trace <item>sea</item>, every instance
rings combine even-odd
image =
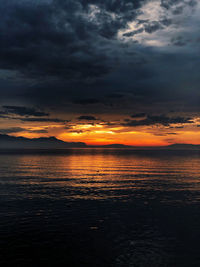
[[[111,149],[89,149],[46,150],[8,150],[0,151],[0,266],[4,267],[9,266],[17,267],[60,266],[74,267],[78,266],[105,267],[130,267],[200,267],[200,151],[151,150]]]

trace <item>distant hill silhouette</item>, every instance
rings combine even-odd
[[[168,149],[172,149],[183,150],[193,150],[200,149],[200,145],[186,144],[174,144],[167,146]]]
[[[0,149],[37,149],[50,149],[79,148],[86,147],[86,144],[81,142],[66,142],[56,139],[58,138],[52,137],[44,137],[31,139],[22,137],[15,137],[7,135],[1,135],[0,133]]]
[[[94,147],[109,148],[135,148],[132,146],[130,146],[122,144],[108,144],[110,145],[106,145],[92,146],[88,146],[90,147]]]
[[[54,137],[44,137],[31,139],[23,137],[17,137],[6,135],[0,134],[0,149],[56,149],[77,148],[117,148],[119,149],[123,148],[139,150],[164,150],[168,149],[169,150],[195,150],[200,149],[200,145],[184,144],[173,144],[168,146],[154,147],[141,147],[129,146],[121,144],[116,144],[104,145],[96,146],[86,145],[85,143],[81,142],[65,142]]]

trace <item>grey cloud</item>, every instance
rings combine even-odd
[[[152,22],[147,23],[149,24],[144,24],[144,26],[145,32],[150,33],[150,34],[154,32],[163,28],[163,27],[160,22],[156,21],[152,21]]]
[[[174,129],[183,129],[185,127],[183,126],[173,126],[172,128],[172,126],[169,128]]]
[[[78,120],[84,120],[91,121],[98,120],[93,116],[87,116],[83,115],[83,116],[78,117]]]
[[[177,135],[177,133],[171,133],[173,132],[169,133],[155,133],[152,135],[157,136],[164,136],[173,135]]]
[[[16,133],[25,131],[25,129],[20,127],[13,127],[9,128],[0,128],[0,134],[5,134]]]
[[[48,130],[43,129],[41,130],[28,130],[28,132],[33,133],[48,133]]]
[[[161,0],[161,6],[166,9],[168,10],[172,9],[172,12],[175,14],[181,14],[186,6],[188,6],[192,8],[196,6],[197,5],[197,1],[195,0]]]
[[[139,113],[131,115],[132,118],[142,118],[146,116],[146,113]]]
[[[3,106],[3,107],[5,111],[1,112],[0,113],[1,114],[13,114],[23,116],[33,116],[38,117],[47,116],[50,114],[40,111],[37,110],[37,109],[29,107],[19,106],[13,106],[9,105],[7,106]]]
[[[160,23],[165,26],[167,27],[171,25],[172,23],[172,19],[168,18],[162,18],[164,19],[160,20]]]
[[[48,131],[44,129],[40,130],[30,130],[25,128],[17,127],[11,127],[9,128],[0,128],[0,134],[9,134],[23,132],[38,133],[48,133]]]
[[[185,7],[181,5],[181,6],[176,7],[173,11],[173,14],[178,15],[183,13],[184,8]]]
[[[178,37],[174,37],[171,39],[171,43],[176,46],[184,46],[188,43],[187,42],[182,36],[176,36]]]
[[[135,35],[143,32],[144,30],[144,28],[138,28],[140,29],[129,32],[123,34],[123,36],[127,37],[131,37]]]
[[[143,24],[144,27],[142,27],[136,30],[128,32],[123,34],[123,36],[127,37],[131,37],[137,34],[144,32],[144,31],[150,34],[157,31],[161,29],[163,29],[163,25],[165,26],[169,26],[171,24],[171,20],[169,19],[164,19],[160,21],[152,21],[150,22],[148,21]]]
[[[28,118],[14,118],[16,119],[20,119],[21,121],[28,122],[48,122],[63,123],[68,121],[66,120],[64,120],[56,118],[38,118],[30,117]]]
[[[149,126],[159,124],[164,126],[168,126],[171,124],[182,124],[186,123],[190,124],[194,122],[193,121],[191,118],[177,117],[168,117],[164,115],[161,115],[157,116],[146,116],[148,117],[142,120],[131,120],[124,124],[122,125],[127,126]]]

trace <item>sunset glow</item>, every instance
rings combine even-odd
[[[35,126],[33,125],[24,127],[23,131],[17,133],[11,134],[14,136],[21,136],[29,138],[47,137],[54,136],[59,139],[68,142],[84,142],[89,145],[123,144],[127,145],[138,146],[162,146],[177,143],[200,144],[198,124],[199,119],[195,119],[193,124],[187,125],[176,125],[163,127],[158,125],[149,127],[128,127],[117,125],[118,124],[113,122],[111,125],[100,122],[98,123],[77,123],[79,122],[71,123],[71,122],[66,125],[58,124]]]
[[[200,79],[199,73],[200,67],[198,58],[199,52],[199,20],[200,4],[197,0],[172,1],[168,0],[109,1],[70,1],[69,8],[65,1],[51,0],[42,0],[35,2],[30,0],[22,1],[13,0],[11,4],[8,0],[3,13],[7,14],[1,18],[2,27],[0,79],[0,134],[5,135],[30,138],[53,137],[66,142],[84,142],[89,145],[120,144],[138,146],[161,146],[179,143],[192,144],[200,144],[200,93],[199,89]],[[16,15],[15,9],[23,14],[25,9],[26,16]],[[16,25],[12,29],[7,25]]]

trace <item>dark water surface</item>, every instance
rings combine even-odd
[[[185,267],[200,266],[200,153],[196,151],[146,151],[86,149],[48,152],[43,151],[15,152],[0,152],[0,266],[65,266],[104,266],[114,266],[153,267],[162,266],[175,267]]]

